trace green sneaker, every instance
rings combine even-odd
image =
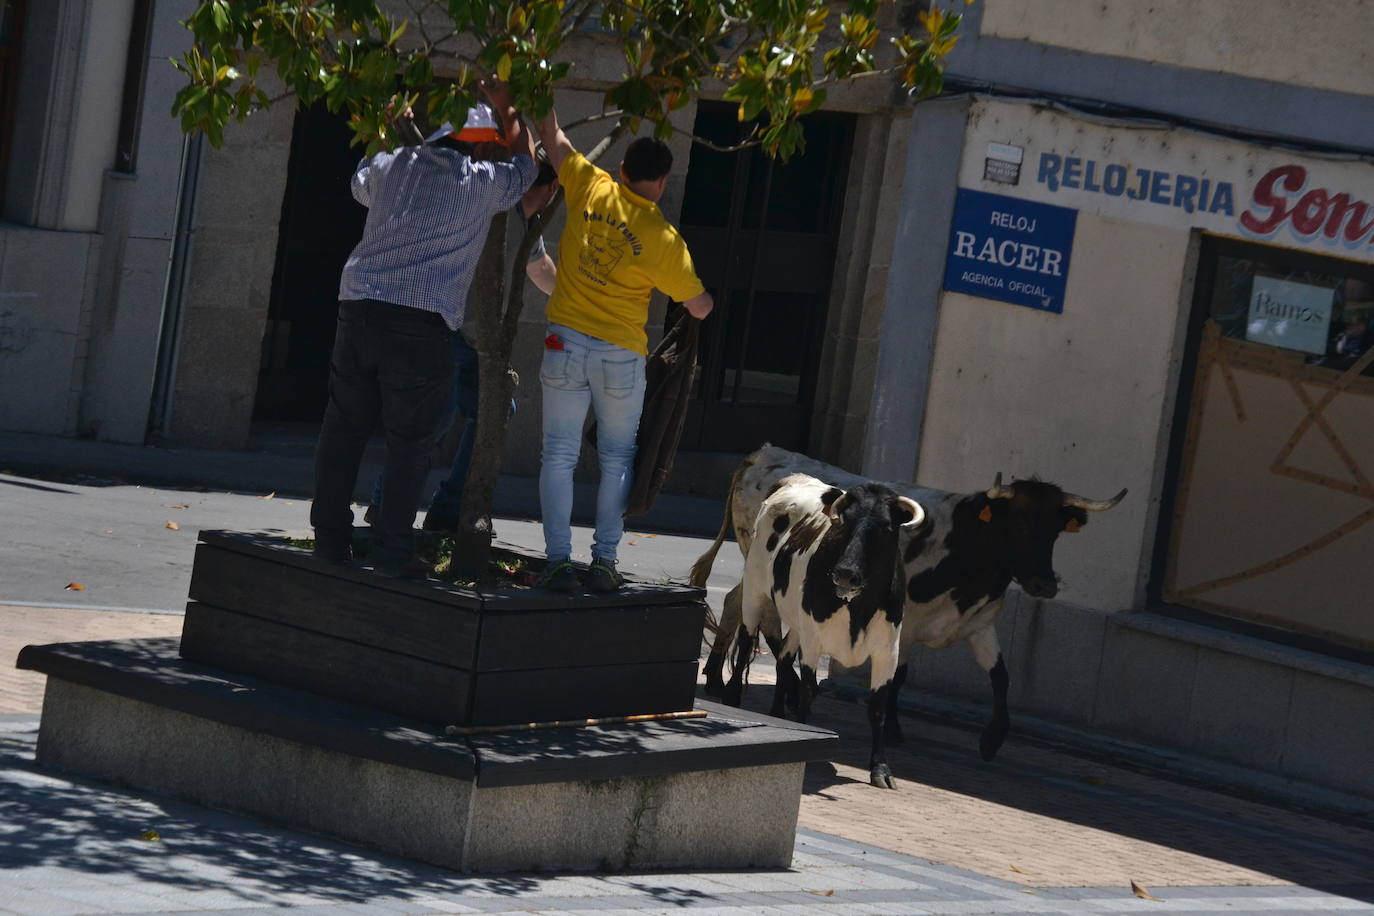
[[[615,561],[597,559],[590,565],[585,583],[587,588],[594,593],[606,594],[617,591],[624,585],[624,579],[617,571]]]
[[[536,583],[534,587],[557,592],[570,593],[580,588],[581,583],[571,563],[567,559],[550,563],[543,574]]]

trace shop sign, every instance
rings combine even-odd
[[[1040,153],[1036,170],[1036,184],[1056,196],[1064,191],[1084,192],[1148,208],[1139,215],[1151,215],[1152,205],[1196,215],[1191,221],[1230,234],[1266,241],[1293,242],[1303,247],[1339,248],[1368,258],[1374,242],[1374,205],[1345,190],[1327,187],[1310,176],[1307,167],[1292,163],[1273,167],[1262,173],[1249,188],[1230,181],[1155,168],[1047,152]]]
[[[958,185],[1001,193],[1013,159],[1021,160],[1017,197],[1076,208],[1080,213],[1253,240],[1374,263],[1374,164],[1367,160],[1320,158],[1264,145],[1159,125],[1139,126],[1125,122],[1093,123],[1080,116],[1023,103],[983,100],[969,119],[970,129]]]
[[[943,289],[1057,313],[1062,312],[1077,215],[1077,210],[963,188],[957,191]]]
[[[988,143],[983,176],[985,180],[997,183],[1013,185],[1018,185],[1024,152],[1020,146],[997,143]]]
[[[1247,322],[1246,340],[1319,355],[1326,354],[1335,293],[1334,289],[1268,277],[1254,276]]]

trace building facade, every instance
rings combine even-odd
[[[1013,590],[1002,628],[1016,713],[1227,761],[1269,775],[1374,796],[1364,774],[1374,750],[1374,610],[1359,572],[1374,546],[1374,383],[1366,372],[1374,351],[1374,61],[1356,36],[1374,34],[1374,7],[1363,0],[1329,2],[1319,17],[1298,0],[1121,2],[981,0],[969,7],[944,97],[915,105],[875,79],[834,94],[807,126],[807,153],[783,165],[752,152],[720,155],[679,136],[664,211],[681,225],[718,307],[704,329],[700,379],[679,462],[685,486],[722,487],[736,457],[768,439],[875,477],[968,492],[990,486],[995,474],[1041,477],[1093,498],[1129,488],[1127,500],[1058,545],[1061,598],[1036,602]],[[339,270],[362,226],[346,185],[357,156],[337,118],[281,105],[228,129],[222,150],[181,134],[170,114],[191,0],[11,0],[0,33],[0,162],[4,163],[0,262],[0,430],[240,449],[267,423],[309,430],[322,411]],[[543,296],[530,288],[513,361],[524,382],[505,446],[508,473],[537,473]],[[921,691],[976,701],[987,695],[985,678],[961,651],[922,655],[911,682]],[[603,66],[590,40],[558,105],[566,122],[601,111]],[[706,101],[679,111],[677,126],[720,142],[736,137],[734,106]],[[606,129],[590,123],[572,134],[586,148]],[[654,303],[651,338],[661,330],[667,304]]]
[[[1374,738],[1374,606],[1358,572],[1374,552],[1374,336],[1368,332],[1374,303],[1374,60],[1356,36],[1374,29],[1374,9],[1361,2],[1333,4],[1302,38],[1311,55],[1278,51],[1283,17],[1303,15],[1292,3],[1149,4],[984,0],[972,7],[968,31],[950,66],[952,94],[917,107],[885,310],[861,466],[869,475],[961,491],[987,488],[997,474],[1053,480],[1071,491],[1103,499],[1127,486],[1128,498],[1056,547],[1061,596],[1041,602],[1014,590],[1000,631],[1012,678],[1012,707],[1039,719],[1227,762],[1260,773],[1374,797],[1367,775]],[[980,701],[988,692],[985,676],[961,653],[931,652],[916,664],[916,689]]]

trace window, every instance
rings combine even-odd
[[[1162,609],[1343,657],[1368,659],[1374,651],[1374,617],[1366,579],[1359,575],[1374,554],[1374,367],[1374,265],[1310,252],[1225,238],[1202,237],[1187,355],[1180,387],[1151,590]]]
[[[1356,262],[1316,257],[1253,245],[1219,251],[1213,264],[1215,274],[1208,295],[1208,318],[1217,323],[1222,337],[1276,348],[1291,360],[1342,371],[1350,368],[1374,343],[1374,271]],[[1362,373],[1374,376],[1374,363]]]
[[[12,138],[19,69],[19,55],[24,15],[25,0],[0,0],[0,195],[3,190]]]

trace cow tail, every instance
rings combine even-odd
[[[688,581],[691,586],[701,588],[705,587],[719,550],[730,528],[732,515],[731,506],[742,476],[750,464],[747,460],[739,465],[732,475],[725,503],[724,516],[716,538],[710,546],[697,560],[691,568]],[[718,621],[714,612],[708,606],[705,622],[705,630],[715,637],[718,625]]]

